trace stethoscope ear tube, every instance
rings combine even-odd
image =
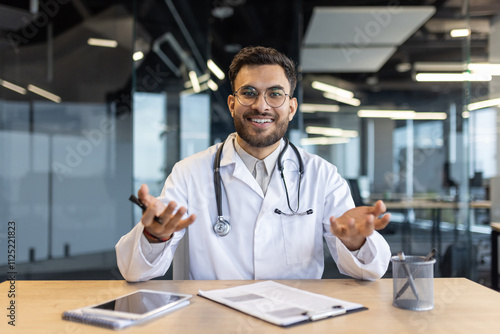
[[[222,196],[220,172],[220,163],[222,152],[223,147],[225,142],[222,142],[221,146],[218,149],[215,156],[214,161],[213,169],[214,171],[214,186],[216,197],[217,208],[217,212],[219,217],[222,217],[222,208],[221,206]]]
[[[220,163],[223,147],[225,142],[222,142],[221,146],[218,149],[214,159],[214,167],[213,165],[214,173],[214,187],[216,196],[217,212],[218,216],[217,220],[213,226],[213,229],[216,235],[220,236],[224,236],[228,234],[231,230],[231,226],[229,222],[223,218],[222,211],[222,191],[221,186],[220,167]]]
[[[282,161],[283,157],[289,145],[292,148],[298,159],[299,165],[299,174],[302,175],[304,170],[303,162],[299,152],[296,146],[289,142],[288,138],[287,137],[283,137],[284,143],[285,141],[285,145],[284,147],[280,153],[277,160],[278,168],[281,174],[282,178],[284,178],[283,173],[284,167]]]

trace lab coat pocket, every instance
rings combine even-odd
[[[299,215],[291,216],[287,216],[281,215],[281,223],[283,231],[285,249],[287,264],[294,264],[311,261],[313,258],[315,253],[316,235],[316,216],[314,212],[312,215],[297,216]]]

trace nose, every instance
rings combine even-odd
[[[260,111],[267,110],[270,108],[265,99],[265,94],[259,93],[252,105],[252,108]]]

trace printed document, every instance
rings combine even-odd
[[[281,326],[286,326],[306,321],[318,320],[356,310],[364,309],[363,305],[333,298],[280,284],[273,281],[266,281],[231,288],[205,291],[199,290],[199,295],[206,298],[217,302],[266,321]]]

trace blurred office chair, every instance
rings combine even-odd
[[[186,228],[185,234],[179,243],[176,250],[174,257],[172,266],[173,268],[172,276],[174,280],[190,280],[189,273],[190,264],[189,255],[189,244],[188,229]]]
[[[347,179],[351,192],[351,195],[354,201],[356,207],[365,205],[362,197],[357,179]]]

